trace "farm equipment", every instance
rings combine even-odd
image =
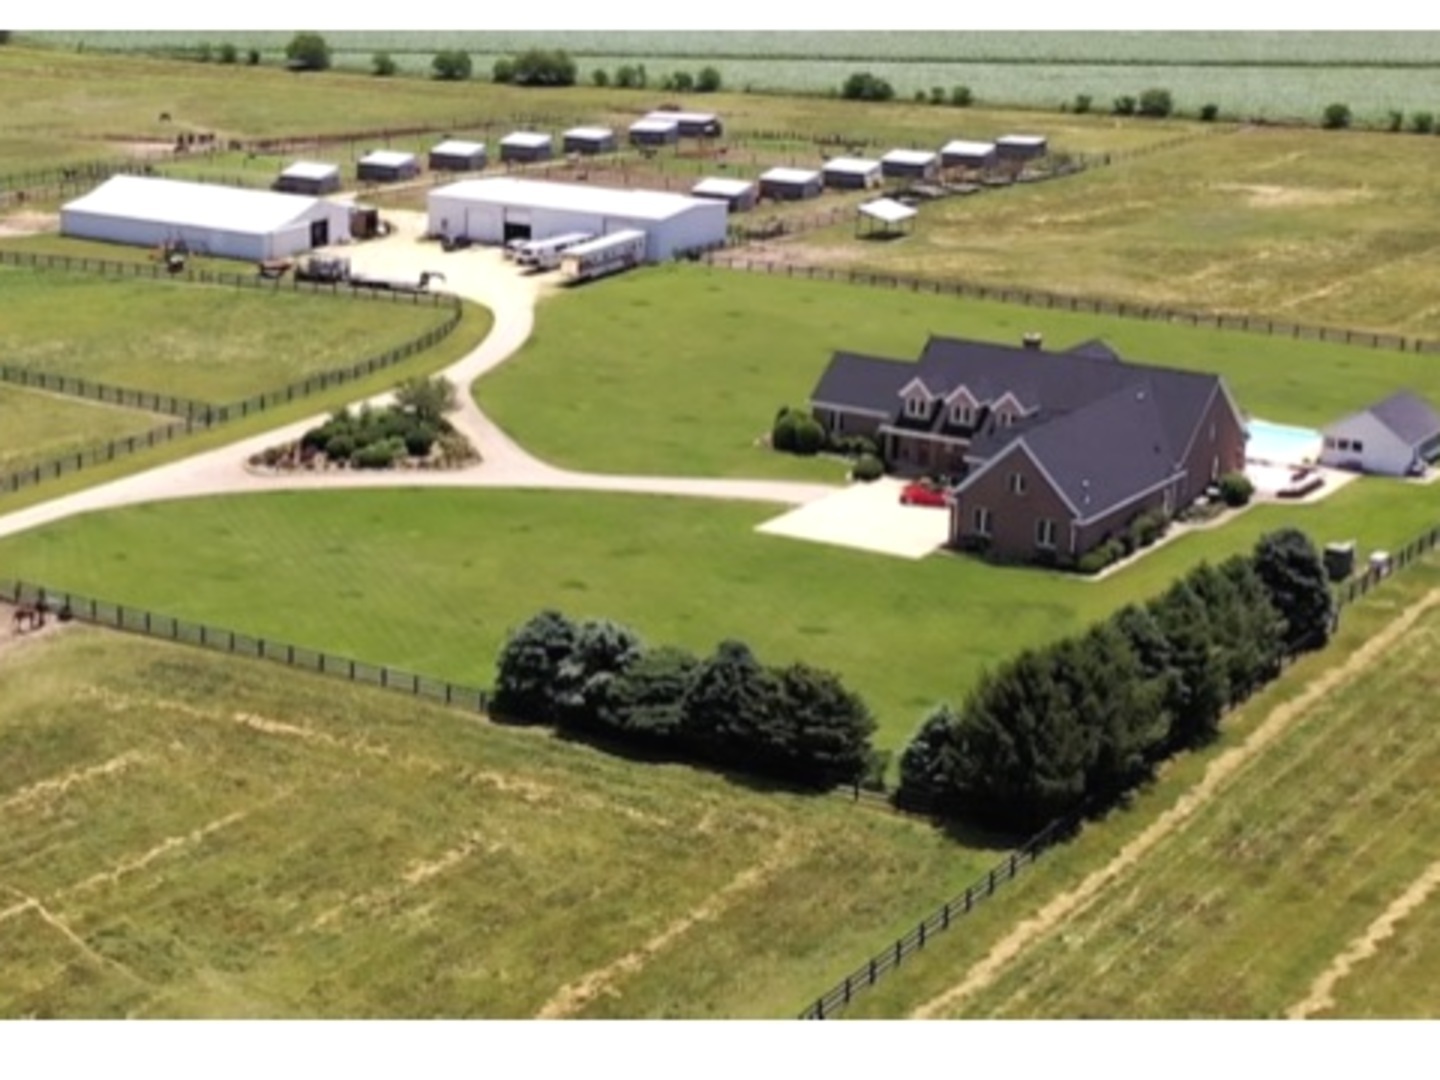
[[[330,256],[308,256],[300,260],[294,267],[294,274],[297,281],[336,284],[347,283],[351,276],[349,258]]]
[[[177,239],[161,243],[152,255],[153,260],[161,262],[169,273],[176,274],[184,271],[189,253],[189,248],[185,241]]]
[[[277,280],[283,278],[285,274],[291,270],[293,265],[292,261],[288,259],[276,259],[274,260],[265,260],[257,263],[257,275],[263,279],[270,280]]]

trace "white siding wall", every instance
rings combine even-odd
[[[62,211],[61,231],[63,235],[153,248],[169,241],[182,240],[193,249],[213,256],[251,261],[290,256],[310,249],[310,221],[324,218],[329,221],[329,239],[332,244],[349,238],[349,210],[343,206],[321,204],[310,217],[268,233],[249,232],[144,221],[121,216],[90,213],[82,211]]]
[[[1404,443],[1369,414],[1361,414],[1346,419],[1324,430],[1326,444],[1322,445],[1320,461],[1323,465],[1347,468],[1358,468],[1368,473],[1398,476],[1406,474],[1414,458],[1413,448]],[[1343,450],[1330,444],[1332,440],[1354,442],[1359,441],[1362,447],[1361,451]]]

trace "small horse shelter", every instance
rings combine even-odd
[[[1027,162],[1044,157],[1048,152],[1048,141],[1045,136],[1033,135],[1006,135],[997,139],[995,145],[998,158],[1005,162]]]
[[[730,212],[743,212],[753,209],[759,196],[756,186],[752,181],[730,178],[719,178],[714,177],[704,179],[692,187],[691,195],[695,197],[713,199],[725,202]]]
[[[993,167],[998,159],[996,143],[991,142],[953,140],[941,148],[941,164],[944,169],[984,170]]]
[[[154,177],[117,175],[92,191],[61,208],[61,235],[147,247],[183,241],[194,253],[253,261],[286,258],[318,247],[351,240],[348,206],[308,196]]]
[[[841,157],[826,161],[822,168],[823,183],[825,188],[843,190],[863,190],[880,186],[882,179],[882,166],[878,160]]]
[[[446,140],[431,148],[428,157],[430,171],[457,172],[482,171],[488,162],[485,143],[460,140]]]
[[[630,142],[635,146],[657,147],[676,144],[679,140],[680,134],[679,123],[672,118],[661,115],[647,117],[633,123],[629,127],[628,131]]]
[[[693,112],[667,109],[654,111],[646,116],[647,120],[661,119],[675,121],[681,138],[717,138],[723,135],[723,124],[717,114],[706,112]]]
[[[777,167],[768,170],[759,177],[759,187],[760,197],[775,200],[798,200],[818,197],[822,193],[823,177],[818,170],[784,167]]]
[[[940,159],[937,153],[930,151],[903,149],[896,149],[884,154],[880,160],[883,178],[929,181],[938,178]]]
[[[882,198],[860,205],[857,212],[857,236],[876,239],[888,239],[907,234],[918,213],[916,209],[892,199]]]
[[[500,157],[502,162],[528,163],[546,161],[553,157],[553,140],[551,135],[544,133],[518,131],[506,135],[501,141],[501,152]]]
[[[615,134],[612,129],[604,127],[578,127],[566,131],[562,137],[563,151],[568,154],[594,155],[615,152],[618,148]]]
[[[362,182],[383,183],[399,182],[413,179],[419,175],[420,168],[416,155],[408,152],[388,150],[375,150],[362,157],[357,165],[357,179]]]
[[[272,189],[278,192],[317,196],[338,192],[341,188],[341,176],[339,166],[327,163],[297,161],[286,167],[272,185]]]

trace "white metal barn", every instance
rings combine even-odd
[[[1399,476],[1420,472],[1440,454],[1440,415],[1424,400],[1411,393],[1402,391],[1367,409],[1343,419],[1323,429],[1323,448],[1320,455],[1321,464],[1375,474]]]
[[[149,247],[180,240],[197,253],[255,261],[287,257],[321,246],[350,240],[350,207],[308,196],[160,178],[122,175],[111,178],[93,191],[61,207],[61,235]]]
[[[542,239],[566,233],[583,232],[598,236],[626,229],[639,229],[648,235],[647,262],[661,261],[685,251],[722,245],[726,237],[727,209],[725,203],[664,192],[616,189],[513,178],[498,178],[464,180],[432,191],[428,197],[428,231],[433,235],[462,235],[479,243],[502,244],[518,239]]]

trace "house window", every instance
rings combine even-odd
[[[1043,518],[1036,521],[1036,546],[1044,549],[1055,549],[1057,531],[1056,522],[1052,519]]]
[[[1021,473],[1017,472],[1009,475],[1009,490],[1011,494],[1017,495],[1021,495],[1025,494],[1026,488],[1025,476]]]
[[[977,536],[988,537],[992,535],[992,515],[990,509],[985,507],[977,507],[973,510],[972,517],[973,531]]]
[[[922,397],[911,397],[906,399],[906,415],[911,418],[922,419],[926,417],[928,413],[928,402]]]
[[[1336,449],[1336,441],[1333,437],[1327,436],[1324,439],[1324,444],[1327,449]]]
[[[1351,448],[1355,453],[1363,452],[1363,443],[1359,440],[1352,440]]]
[[[1014,419],[1013,413],[1006,411],[997,414],[997,421],[1000,426],[1007,427],[1012,426]]]
[[[1218,456],[1212,458],[1211,480],[1213,481],[1218,480],[1220,473],[1220,460]]]
[[[953,425],[969,427],[973,422],[974,418],[974,411],[972,406],[964,404],[955,404],[951,411],[951,421]]]

